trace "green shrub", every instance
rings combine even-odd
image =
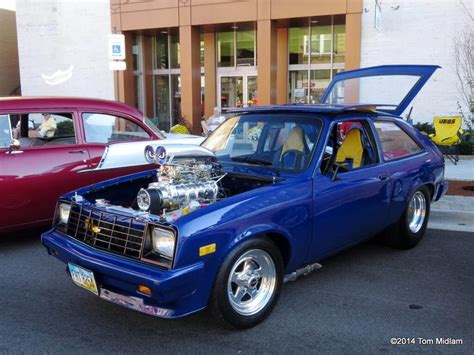
[[[459,154],[462,155],[474,155],[474,142],[470,141],[463,141],[465,142],[461,142],[459,146]]]
[[[430,123],[418,123],[413,126],[419,130],[419,131],[424,132],[428,134],[432,134],[436,132],[435,131],[433,125]]]
[[[72,120],[66,120],[58,123],[57,126],[56,136],[73,136],[74,134],[74,128]]]

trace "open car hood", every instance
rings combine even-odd
[[[368,106],[375,106],[377,110],[386,112],[400,116],[431,76],[439,66],[435,65],[384,65],[382,66],[371,67],[342,72],[336,75],[331,82],[321,98],[321,103],[334,105],[341,104],[364,104]]]
[[[160,145],[164,147],[168,156],[172,156],[176,158],[185,157],[199,158],[200,157],[215,157],[214,153],[198,145],[190,144],[183,144],[166,139],[164,140],[146,141],[134,142],[114,143],[107,145],[100,162],[95,168],[81,171],[84,172],[122,168],[128,167],[150,165],[150,169],[154,168],[147,160],[145,156],[145,148],[150,145],[155,151]]]

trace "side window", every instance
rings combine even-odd
[[[74,126],[72,113],[54,113],[46,111],[42,112],[19,114],[12,114],[8,115],[12,134],[12,138],[19,139],[21,147],[33,147],[47,145],[68,145],[76,143]]]
[[[374,123],[381,143],[384,160],[388,161],[416,154],[422,151],[421,147],[406,133],[399,127],[395,123],[386,121],[376,121]]]
[[[0,115],[0,149],[4,148],[8,148],[10,144],[12,136],[11,135],[11,129],[9,119],[9,115]]]
[[[377,152],[371,130],[366,121],[358,120],[340,122],[334,125],[326,146],[321,167],[321,173],[333,173],[337,167],[340,172],[354,170],[377,163],[379,160],[377,156]]]
[[[95,113],[84,113],[82,118],[83,120],[86,142],[91,143],[108,143],[118,141],[138,140],[151,139],[150,135],[141,127],[136,123],[124,118],[112,115]]]

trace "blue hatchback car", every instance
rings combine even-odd
[[[151,315],[170,318],[184,316],[208,307],[217,318],[237,328],[251,327],[265,319],[276,305],[283,283],[318,268],[321,260],[350,246],[375,237],[392,246],[405,249],[413,247],[422,239],[428,221],[431,202],[440,199],[446,191],[443,156],[428,138],[398,117],[438,67],[423,65],[383,66],[344,72],[336,75],[318,105],[304,106],[288,105],[242,109],[228,119],[189,156],[175,156],[161,147],[146,147],[145,158],[161,163],[160,168],[96,184],[70,193],[60,198],[53,228],[42,236],[42,242],[50,254],[64,262],[74,283],[104,299]]]

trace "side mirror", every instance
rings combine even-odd
[[[10,143],[9,150],[10,148],[10,152],[15,150],[19,150],[21,146],[20,143],[21,142],[17,139],[12,139]]]
[[[336,168],[335,169],[331,178],[331,181],[335,181],[339,179],[338,178],[337,175],[340,169],[342,168],[347,170],[349,167],[348,163],[344,162],[342,163],[335,163]]]

